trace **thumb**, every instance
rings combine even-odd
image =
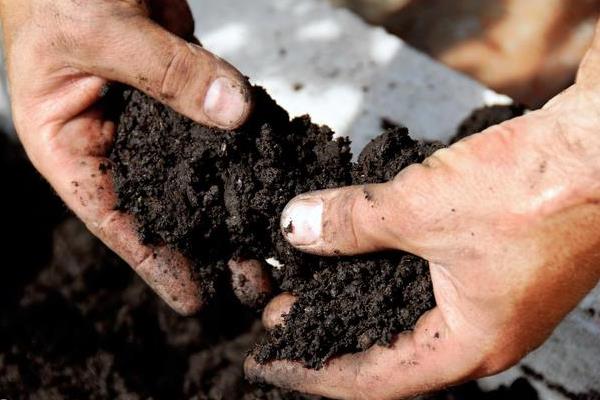
[[[236,128],[244,122],[250,112],[251,104],[249,85],[243,75],[228,63],[199,46],[189,43],[167,31],[145,16],[136,16],[112,25],[107,33],[109,37],[98,40],[96,45],[80,49],[77,58],[85,64],[79,67],[87,72],[107,79],[124,83],[137,88],[167,105],[176,111],[200,123],[226,129]]]
[[[417,221],[421,219],[418,193],[411,196],[409,192],[413,191],[405,178],[421,166],[415,165],[406,169],[395,179],[387,183],[348,187],[314,192],[297,196],[284,209],[281,219],[281,228],[284,235],[291,244],[303,251],[320,255],[352,255],[384,250],[401,249],[418,255],[417,239],[421,224]]]

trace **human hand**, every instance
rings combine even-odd
[[[89,229],[132,266],[135,271],[173,308],[182,314],[192,314],[202,305],[198,283],[193,280],[189,262],[181,255],[166,247],[151,247],[140,244],[132,217],[115,210],[116,199],[110,175],[101,173],[100,165],[111,165],[106,156],[113,141],[115,127],[98,104],[104,86],[110,81],[118,81],[136,87],[197,122],[222,128],[235,128],[245,121],[250,109],[249,90],[245,78],[229,64],[196,45],[187,42],[180,38],[193,39],[194,22],[186,0],[124,0],[81,1],[69,0],[0,0],[0,6],[15,127],[32,163],[50,183],[65,202],[86,224]]]
[[[320,255],[355,254],[390,249],[405,250],[429,260],[437,307],[421,317],[413,331],[400,334],[390,348],[376,346],[365,352],[333,358],[320,370],[310,370],[297,363],[280,361],[259,366],[251,357],[246,360],[245,369],[248,377],[287,388],[334,398],[355,399],[391,399],[407,397],[499,372],[511,366],[542,343],[561,320],[600,279],[600,136],[600,44],[598,40],[582,65],[577,84],[539,110],[489,129],[438,152],[421,164],[410,166],[389,183],[323,191],[299,196],[290,203],[282,215],[283,228],[293,221],[294,231],[283,234],[299,249]],[[286,294],[273,300],[265,310],[263,320],[267,329],[283,322],[281,317],[291,306],[293,298]]]

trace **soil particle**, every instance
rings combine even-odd
[[[290,221],[288,225],[283,229],[284,234],[293,234],[294,232],[294,228],[293,221]]]
[[[394,121],[388,118],[384,117],[382,117],[380,121],[380,125],[381,129],[385,130],[392,129],[396,128],[401,126],[401,125]]]
[[[372,195],[369,191],[365,185],[363,188],[363,190],[364,196],[366,201],[371,201],[373,200],[373,196]]]
[[[417,141],[410,138],[407,128],[396,126],[386,131],[371,141],[364,149],[358,157],[358,162],[352,167],[353,183],[358,184],[364,184],[384,182],[391,180],[403,169],[412,164],[422,161],[437,150],[445,147],[437,142],[429,143]]]
[[[109,164],[101,163],[100,162],[99,169],[102,174],[106,174],[111,168],[111,166]]]

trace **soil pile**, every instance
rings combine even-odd
[[[299,299],[287,317],[285,327],[275,330],[257,351],[257,359],[262,362],[277,359],[298,360],[316,369],[332,355],[363,350],[375,343],[389,344],[395,334],[412,328],[420,315],[434,306],[434,302],[427,262],[403,253],[347,258],[326,258],[311,256],[294,250],[281,235],[279,221],[282,210],[289,200],[298,194],[318,189],[385,181],[410,164],[421,161],[439,146],[413,141],[405,128],[392,128],[373,141],[359,158],[358,164],[352,164],[348,139],[334,139],[330,129],[312,124],[307,116],[292,120],[261,88],[254,88],[255,110],[248,123],[237,131],[229,132],[198,125],[136,90],[125,90],[117,137],[111,156],[120,209],[136,216],[142,241],[152,244],[167,243],[177,248],[194,261],[206,295],[212,295],[226,273],[225,263],[233,256],[249,259],[275,259],[284,267],[272,269],[279,290],[292,291]]]

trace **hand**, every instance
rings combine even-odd
[[[249,89],[243,76],[230,65],[198,46],[188,43],[179,37],[193,39],[194,24],[188,5],[184,0],[111,0],[89,1],[61,0],[0,0],[0,12],[2,20],[15,125],[25,149],[34,165],[47,179],[69,207],[85,222],[89,229],[132,266],[139,275],[170,305],[181,314],[192,314],[202,305],[198,284],[191,279],[190,263],[184,257],[165,247],[148,247],[140,243],[131,217],[115,211],[116,198],[110,175],[101,173],[100,164],[110,165],[105,157],[115,134],[115,124],[104,117],[103,111],[97,104],[104,86],[110,81],[118,81],[136,87],[197,122],[224,128],[235,128],[245,120],[250,110]]]
[[[291,389],[335,398],[390,399],[411,396],[501,371],[511,366],[545,340],[560,321],[600,279],[600,105],[600,44],[597,40],[582,66],[577,84],[540,110],[491,128],[436,153],[422,164],[409,167],[388,183],[369,186],[370,199],[366,199],[360,186],[301,195],[292,201],[282,216],[282,221],[294,220],[295,232],[285,234],[290,242],[300,249],[314,254],[333,255],[335,250],[350,255],[387,249],[405,250],[429,260],[437,307],[423,315],[413,331],[400,334],[390,348],[376,346],[363,353],[343,356],[330,360],[322,370],[309,370],[296,363],[280,361],[261,366],[249,357],[245,366],[247,377]],[[294,300],[287,295],[276,299],[266,308],[263,320],[268,329],[282,322],[281,316]],[[301,205],[304,212],[295,212]]]

